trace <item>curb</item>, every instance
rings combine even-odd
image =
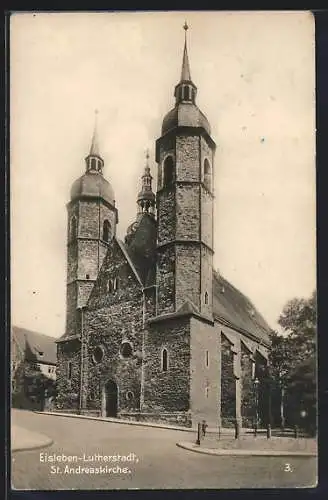
[[[173,426],[148,422],[144,422],[132,421],[107,417],[96,417],[85,415],[73,414],[69,413],[53,412],[43,412],[34,410],[34,413],[72,418],[77,418],[90,420],[101,421],[112,423],[116,423],[128,425],[166,429],[180,431],[196,433],[198,428],[189,428],[185,427]],[[207,433],[216,433],[219,431],[216,429],[207,429]]]
[[[317,457],[317,453],[312,452],[294,451],[267,450],[254,450],[218,449],[202,448],[198,445],[190,443],[182,442],[177,442],[176,446],[187,450],[202,454],[217,456],[282,456],[280,457],[288,456]]]
[[[17,430],[18,433],[22,431],[27,432],[27,438],[22,438],[18,437],[18,438],[13,435],[11,437],[11,453],[22,451],[27,451],[40,449],[45,448],[50,446],[54,443],[53,439],[52,439],[45,435],[34,432],[28,431],[21,429]],[[20,444],[24,442],[25,439],[26,444]],[[12,443],[16,440],[16,444]]]

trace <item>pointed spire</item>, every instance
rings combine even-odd
[[[190,68],[188,55],[187,46],[187,31],[189,28],[186,21],[183,27],[185,31],[185,40],[183,58],[181,74],[181,82],[184,81],[191,81]]]
[[[95,110],[95,121],[93,134],[91,144],[90,151],[88,155],[85,159],[86,163],[86,171],[92,173],[98,173],[102,174],[102,170],[104,165],[104,162],[100,154],[99,150],[98,139],[97,120],[98,110]]]
[[[183,26],[185,33],[185,39],[183,57],[181,73],[181,77],[179,83],[175,86],[175,90],[174,94],[176,98],[176,104],[185,103],[194,104],[196,96],[197,88],[191,79],[190,68],[187,47],[187,37],[186,33],[189,28],[188,24],[186,22]]]
[[[91,145],[89,155],[94,156],[100,156],[99,152],[98,135],[98,121],[97,119],[98,115],[98,111],[96,108],[95,113],[95,121],[94,128]]]

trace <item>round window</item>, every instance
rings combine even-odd
[[[130,401],[134,398],[134,394],[133,392],[129,390],[129,391],[126,392],[126,398],[129,402]]]
[[[98,363],[101,362],[104,356],[104,351],[102,347],[100,346],[96,346],[93,351],[93,358],[94,362]]]
[[[123,342],[121,345],[120,351],[121,355],[125,358],[127,358],[131,357],[133,351],[132,346],[130,342]]]

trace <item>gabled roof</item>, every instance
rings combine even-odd
[[[26,353],[26,348],[35,360],[41,363],[50,364],[56,364],[57,360],[57,356],[56,339],[52,337],[16,326],[12,326],[12,333],[13,337],[17,343],[21,351]]]
[[[218,273],[214,270],[213,277],[213,312],[215,319],[225,322],[242,333],[248,334],[266,345],[270,345],[270,340],[269,335],[272,330],[270,327],[248,298]]]

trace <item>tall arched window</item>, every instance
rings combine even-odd
[[[173,181],[174,165],[173,159],[170,155],[165,159],[164,163],[163,172],[163,187],[167,187],[171,185]]]
[[[210,164],[207,158],[206,158],[204,162],[204,183],[207,189],[211,190],[211,169]]]
[[[162,365],[162,371],[167,371],[168,369],[168,352],[166,348],[165,347],[162,351],[162,361],[161,359]]]
[[[77,220],[75,216],[74,215],[71,219],[70,224],[70,239],[72,240],[76,238],[77,236]]]
[[[205,302],[206,306],[208,303],[208,296],[209,298],[208,293],[206,290],[205,295]]]
[[[103,238],[102,236],[103,241],[104,241],[108,242],[110,238],[111,234],[111,226],[110,222],[106,219],[103,223]]]
[[[189,100],[189,88],[190,87],[186,86],[184,88],[184,100]]]

